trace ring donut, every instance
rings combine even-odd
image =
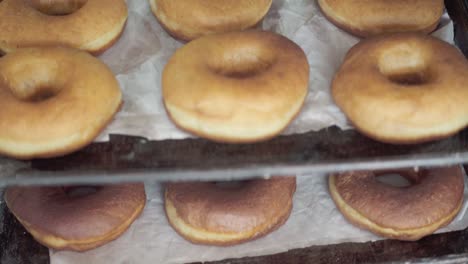
[[[98,54],[110,47],[118,38],[121,34],[128,16],[125,0],[96,0],[64,1],[54,0],[50,1],[38,0],[2,0],[0,4],[0,50],[7,53],[21,47],[54,46],[67,46]],[[72,13],[64,15],[60,12]],[[48,15],[57,13],[61,15]]]
[[[202,137],[217,141],[235,143],[252,142],[268,139],[278,134],[290,123],[300,110],[308,92],[309,66],[306,56],[300,47],[283,36],[268,32],[247,31],[206,36],[193,41],[176,51],[165,67],[162,77],[162,86],[164,103],[170,117],[179,127]]]
[[[0,58],[0,104],[2,109],[0,113],[0,153],[12,157],[23,159],[53,157],[67,154],[77,150],[89,144],[105,127],[111,120],[121,105],[122,97],[118,82],[111,71],[101,61],[82,51],[66,48],[50,48],[41,48],[19,49]]]
[[[128,228],[141,213],[146,203],[146,196],[143,184],[122,184],[94,187],[89,190],[72,187],[67,188],[57,187],[18,187],[8,188],[5,193],[5,200],[8,207],[18,220],[33,237],[40,243],[50,248],[61,250],[85,251],[98,247],[115,239],[125,232]]]
[[[403,240],[417,240],[432,233],[451,222],[461,208],[464,196],[464,178],[462,170],[459,166],[430,169],[417,172],[409,170],[397,170],[396,172],[412,183],[409,187],[401,188],[388,185],[378,181],[377,178],[390,172],[360,171],[335,174],[329,177],[329,190],[336,205],[343,215],[353,224],[385,237]]]
[[[292,199],[296,186],[295,177],[276,177],[269,180],[254,180],[243,182],[238,186],[219,186],[214,183],[203,182],[173,183],[167,185],[165,195],[165,207],[167,218],[174,229],[186,239],[194,243],[206,244],[222,246],[237,244],[263,236],[273,231],[286,222],[292,209]]]
[[[414,0],[410,1],[404,0],[371,0],[318,0],[319,6],[327,19],[340,28],[350,33],[360,37],[367,37],[385,33],[417,32],[426,34],[435,30],[438,25],[444,10],[444,0]]]
[[[184,1],[162,0],[149,0],[151,7],[153,13],[167,32],[175,38],[187,41],[192,40],[205,35],[219,33],[223,33],[235,31],[241,31],[253,27],[260,22],[267,13],[272,3],[272,0],[239,0],[235,1],[225,0],[200,0]]]
[[[357,129],[373,139],[389,143],[404,144],[419,143],[447,137],[456,133],[468,125],[468,105],[465,101],[468,96],[468,63],[464,56],[454,47],[449,44],[430,36],[413,33],[402,33],[386,36],[382,36],[364,40],[352,48],[346,56],[332,83],[332,94],[335,102],[347,116]]]

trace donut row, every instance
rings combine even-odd
[[[21,159],[56,157],[73,152],[90,143],[112,119],[122,103],[122,97],[118,83],[110,71],[103,63],[87,54],[73,49],[53,45],[64,45],[97,53],[110,45],[122,32],[127,16],[126,3],[120,0],[111,3],[106,0],[53,0],[2,0],[0,4],[0,40],[0,49],[8,54],[0,59],[0,104],[4,107],[0,113],[0,154]],[[174,1],[150,0],[150,6],[156,17],[172,36],[192,41],[176,51],[168,61],[162,73],[162,92],[164,105],[171,120],[181,129],[214,141],[233,143],[250,143],[269,139],[281,133],[300,112],[309,90],[309,63],[301,47],[283,36],[274,33],[261,31],[238,31],[254,26],[264,17],[273,1]],[[421,143],[453,135],[468,125],[468,105],[463,101],[468,94],[468,62],[456,48],[444,42],[420,33],[381,34],[391,32],[413,31],[426,33],[432,31],[439,20],[443,9],[442,1],[414,1],[411,5],[405,1],[340,2],[323,0],[317,2],[325,14],[333,22],[351,32],[368,32],[362,36],[379,35],[362,40],[349,51],[331,84],[331,92],[335,102],[359,131],[375,140],[397,144]],[[415,9],[424,18],[402,19],[402,13]],[[368,16],[355,16],[358,9]],[[56,31],[73,35],[55,36]],[[40,30],[54,29],[51,34]],[[26,30],[21,34],[17,33],[20,28]]]
[[[95,54],[101,53],[113,44],[123,31],[128,14],[125,0],[2,0],[0,6],[0,31],[2,35],[0,41],[0,51],[10,52],[18,48],[35,46],[64,45],[88,51]],[[318,4],[326,17],[336,25],[353,34],[364,37],[385,33],[406,32],[430,33],[436,28],[444,10],[443,0],[428,1],[424,0],[416,0],[409,2],[405,0],[392,1],[378,0],[373,1],[357,0],[350,1],[336,0],[318,0]],[[205,35],[235,31],[240,31],[251,28],[260,23],[272,5],[272,0],[239,0],[234,2],[227,0],[209,1],[203,0],[189,1],[149,0],[151,9],[157,19],[170,35],[182,40],[189,41]]]
[[[338,209],[352,224],[384,237],[402,240],[417,240],[432,233],[451,222],[461,209],[464,197],[464,177],[461,166],[416,170],[411,169],[387,171],[357,171],[333,174],[328,177],[329,192]],[[251,180],[240,182],[192,182],[166,183],[164,204],[167,220],[176,232],[191,243],[221,246],[235,245],[261,237],[274,231],[286,222],[293,207],[293,198],[296,188],[296,179],[292,177],[274,177],[268,180]],[[19,221],[38,242],[50,248],[61,250],[85,251],[105,244],[119,237],[140,215],[146,202],[144,184],[122,184],[96,187],[11,187],[6,190],[5,199],[7,206]],[[410,182],[410,186],[398,187],[378,180],[379,176],[396,173],[404,177]]]

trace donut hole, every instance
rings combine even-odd
[[[36,10],[46,15],[55,16],[62,16],[69,15],[77,11],[81,8],[86,4],[88,0],[27,0],[27,3]]]
[[[64,191],[68,198],[79,198],[95,194],[96,193],[99,191],[100,187],[96,186],[73,186],[69,187],[64,187]]]
[[[423,71],[421,72],[409,72],[387,75],[387,77],[390,81],[399,85],[407,86],[416,85],[420,85],[424,84],[428,82],[427,74]]]
[[[414,184],[405,177],[399,174],[393,173],[389,173],[387,174],[377,175],[376,180],[381,183],[394,187],[401,188],[409,187],[410,186]]]
[[[209,66],[214,73],[220,75],[230,78],[240,79],[252,77],[268,70],[274,63],[274,56],[264,51],[259,49],[259,47],[251,46],[253,47],[238,47],[223,53],[215,56],[219,54],[213,54],[211,62],[209,62]]]
[[[37,103],[45,101],[53,97],[57,94],[56,89],[46,87],[44,88],[37,89],[37,92],[30,95],[29,97],[25,98],[24,97],[25,101],[28,101],[33,103]]]
[[[424,53],[424,49],[417,48],[407,44],[403,44],[388,48],[379,58],[378,66],[380,71],[389,81],[399,85],[406,86],[422,85],[428,82],[430,76],[428,68],[428,60],[426,54]]]
[[[61,91],[60,86],[46,85],[42,85],[38,85],[13,87],[11,90],[14,96],[20,100],[25,102],[36,103],[41,103],[53,98]]]

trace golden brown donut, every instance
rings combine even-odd
[[[175,38],[188,41],[204,35],[229,32],[234,31],[241,31],[252,27],[259,23],[267,13],[272,3],[272,0],[238,0],[234,1],[228,0],[149,0],[151,7],[153,13],[167,32]]]
[[[250,142],[268,139],[278,134],[290,123],[300,110],[306,97],[308,89],[309,69],[307,58],[299,46],[282,36],[269,32],[248,31],[206,36],[195,40],[176,51],[165,67],[162,77],[162,87],[165,106],[172,120],[181,128],[203,137],[218,141],[235,143]]]
[[[113,74],[104,63],[85,52],[67,48],[30,48],[18,50],[0,58],[0,153],[9,156],[23,159],[51,157],[62,155],[78,150],[91,142],[111,120],[121,104],[122,98],[118,83]]]
[[[367,37],[379,34],[387,33],[408,32],[430,33],[437,27],[444,10],[444,4],[443,0],[354,0],[318,0],[318,3],[323,13],[332,23],[346,31],[361,37]]]
[[[141,213],[146,203],[146,196],[143,184],[121,184],[95,187],[95,192],[73,194],[73,188],[49,187],[18,187],[8,188],[5,193],[5,200],[8,207],[18,220],[33,237],[40,243],[50,248],[61,250],[85,251],[98,247],[115,239],[125,232],[128,228]]]
[[[216,183],[200,182],[172,183],[167,185],[165,195],[165,207],[167,218],[174,229],[186,239],[194,243],[224,246],[237,244],[263,236],[278,228],[285,223],[289,216],[292,208],[292,199],[296,186],[295,177],[275,177],[269,180],[253,180],[241,182],[239,186],[223,187],[217,186]]]
[[[50,4],[44,0],[4,0],[0,2],[0,50],[6,53],[22,47],[51,46],[67,46],[88,51],[94,54],[101,53],[112,45],[118,38],[122,32],[127,18],[127,7],[124,0],[89,0],[77,10],[70,14],[66,15],[48,15],[48,13],[72,11],[79,7],[83,3],[69,0],[65,4],[61,4],[62,0],[52,0],[54,4]],[[38,11],[36,8],[45,12]]]
[[[464,185],[464,177],[460,166],[430,169],[417,172],[409,170],[396,170],[397,173],[406,178],[413,184],[408,187],[395,187],[379,182],[376,178],[390,172],[359,171],[334,174],[329,177],[329,187],[330,193],[336,205],[343,215],[353,224],[385,237],[403,240],[417,240],[434,232],[438,229],[450,223],[460,210],[463,201]]]
[[[468,62],[456,48],[447,43],[430,36],[413,33],[401,33],[392,35],[378,37],[365,40],[353,47],[348,53],[342,65],[336,74],[332,83],[332,94],[336,103],[348,117],[358,130],[370,137],[380,141],[399,144],[419,143],[446,137],[456,133],[468,125],[468,105],[465,100],[468,96]]]

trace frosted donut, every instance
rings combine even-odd
[[[32,48],[18,50],[0,58],[0,103],[1,107],[0,116],[0,153],[9,156],[23,159],[52,157],[67,154],[79,149],[90,143],[104,128],[111,120],[121,105],[122,97],[118,83],[113,74],[101,61],[82,51],[66,48]]]
[[[236,1],[226,0],[149,0],[152,11],[158,20],[168,33],[175,38],[188,41],[204,35],[219,33],[224,33],[234,31],[241,31],[252,27],[259,23],[267,13],[272,3],[272,0],[238,0]]]
[[[348,117],[358,130],[370,137],[380,141],[391,143],[420,143],[446,137],[456,133],[468,125],[468,104],[464,101],[468,96],[468,63],[464,56],[454,47],[447,43],[432,37],[420,34],[410,33],[402,33],[364,40],[352,48],[346,56],[332,83],[332,94],[336,103]]]
[[[396,172],[410,181],[413,185],[403,188],[391,186],[377,181],[377,177],[388,172],[359,171],[334,174],[329,177],[329,187],[330,193],[336,205],[341,212],[351,223],[385,237],[403,240],[417,240],[432,233],[451,222],[458,213],[462,205],[464,190],[464,177],[460,166],[437,168],[416,172],[409,170],[397,170]]]
[[[6,53],[22,47],[51,46],[67,46],[88,51],[94,54],[101,53],[112,45],[118,38],[123,30],[127,17],[127,8],[124,0],[90,0],[72,1],[54,0],[50,1],[40,0],[2,0],[0,4],[0,50]],[[73,12],[65,15],[60,13],[67,11]],[[54,14],[58,13],[62,15],[49,15],[47,13]]]
[[[8,207],[18,220],[33,237],[40,243],[50,248],[61,250],[86,251],[101,246],[115,239],[125,232],[128,228],[141,213],[146,203],[146,196],[143,184],[122,184],[120,185],[113,185],[94,187],[94,193],[87,190],[83,193],[75,188],[47,187],[20,187],[8,188],[5,193],[5,200]]]
[[[254,180],[243,182],[239,186],[223,187],[218,186],[214,183],[202,182],[172,183],[167,185],[165,195],[165,207],[167,218],[174,229],[186,239],[194,243],[207,244],[223,246],[237,244],[266,235],[285,223],[289,216],[292,208],[292,199],[296,186],[295,177],[276,177],[269,180]]]
[[[273,137],[282,131],[300,111],[308,91],[309,67],[306,56],[299,46],[282,36],[268,32],[249,31],[206,36],[195,40],[176,51],[165,67],[162,77],[162,87],[165,106],[172,120],[181,128],[203,137],[218,141],[236,143],[263,140]]]
[[[428,33],[432,32],[438,25],[444,10],[444,0],[391,0],[393,1],[383,0],[318,0],[318,3],[323,13],[332,23],[346,31],[358,36],[363,37],[386,33],[411,32]]]

